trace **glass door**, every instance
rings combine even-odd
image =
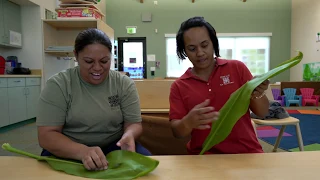
[[[142,79],[147,78],[146,75],[146,38],[141,38],[133,37],[131,38],[118,38],[118,51],[119,49],[118,59],[119,65],[118,70],[120,71],[127,72],[129,73],[131,78],[134,79]]]

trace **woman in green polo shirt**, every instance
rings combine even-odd
[[[97,29],[89,29],[80,32],[75,41],[74,53],[79,65],[79,66],[60,72],[50,78],[47,82],[40,96],[37,120],[39,145],[44,149],[41,155],[47,156],[52,154],[59,157],[78,160],[83,162],[84,166],[89,170],[100,170],[105,169],[109,166],[104,154],[117,149],[123,149],[131,151],[135,151],[144,155],[151,155],[149,151],[144,148],[135,141],[142,132],[140,105],[138,94],[134,82],[128,77],[110,69],[112,44],[110,40],[105,33]]]

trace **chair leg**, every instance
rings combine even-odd
[[[304,151],[303,139],[302,138],[300,127],[299,123],[297,123],[296,126],[296,130],[297,138],[299,146],[300,151]]]
[[[255,133],[256,134],[256,138],[257,136],[258,138],[257,129],[256,130],[257,126],[254,122],[254,121],[251,120],[252,125]]]
[[[285,129],[287,127],[284,125],[283,124],[280,130],[279,134],[276,140],[276,142],[274,146],[273,152],[277,152],[278,147],[280,143],[282,137]]]

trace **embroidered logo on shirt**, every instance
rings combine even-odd
[[[230,81],[230,74],[224,76],[220,76],[221,80],[222,78],[223,83],[219,85],[222,86],[234,83],[235,82]]]
[[[111,107],[114,107],[119,106],[120,102],[119,101],[119,96],[117,95],[112,96],[108,97],[108,100]]]

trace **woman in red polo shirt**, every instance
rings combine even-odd
[[[177,55],[182,60],[187,58],[193,63],[193,68],[187,69],[185,73],[172,84],[170,92],[170,115],[171,126],[175,137],[179,138],[191,135],[191,139],[187,146],[189,154],[199,154],[202,149],[202,144],[210,132],[211,122],[217,120],[219,115],[219,111],[227,101],[231,94],[248,81],[252,79],[252,75],[248,69],[241,61],[221,59],[219,53],[219,44],[215,29],[201,17],[193,17],[182,23],[176,37],[177,47]],[[251,122],[250,111],[261,117],[265,116],[268,112],[269,104],[268,100],[264,93],[268,86],[270,81],[266,81],[258,86],[252,94],[252,98],[247,113],[238,120],[230,134],[224,141],[211,148],[206,154],[221,153],[235,154],[236,153],[263,153],[262,148],[258,141]]]

